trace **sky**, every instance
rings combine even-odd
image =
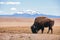
[[[41,14],[51,15],[60,16],[60,0],[0,0],[0,15],[11,15],[15,13],[18,13],[23,14],[25,12],[32,14],[36,13],[34,12],[39,12]]]

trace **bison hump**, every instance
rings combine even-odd
[[[35,22],[39,22],[39,23],[44,21],[45,20],[49,18],[45,17],[37,17],[36,19],[35,17]]]
[[[54,21],[46,17],[38,17],[34,19],[36,20],[33,22],[38,23],[44,23],[46,22],[50,22]]]

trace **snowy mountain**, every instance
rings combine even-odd
[[[34,18],[40,16],[45,16],[51,18],[60,18],[60,16],[56,16],[43,14],[36,13],[31,15],[31,14],[26,13],[20,14],[21,13],[17,14],[19,13],[15,13],[12,15],[0,15],[0,17],[21,17],[30,18]]]
[[[51,18],[60,18],[60,16],[51,15],[47,15],[45,12],[45,14],[41,13],[38,11],[31,10],[27,10],[25,11],[21,11],[14,13],[11,14],[13,15],[0,15],[0,17],[21,17],[30,18],[34,18],[40,16],[45,16]]]

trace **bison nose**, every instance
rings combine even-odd
[[[35,29],[31,29],[32,33],[37,33]]]
[[[32,33],[37,33],[36,28],[34,25],[30,27],[32,28],[31,29]]]

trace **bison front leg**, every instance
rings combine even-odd
[[[51,27],[51,35],[53,33],[53,29]]]
[[[42,27],[41,30],[42,32],[41,33],[45,32],[44,31],[44,27]]]
[[[48,32],[49,34],[50,29],[49,27],[47,34]]]

